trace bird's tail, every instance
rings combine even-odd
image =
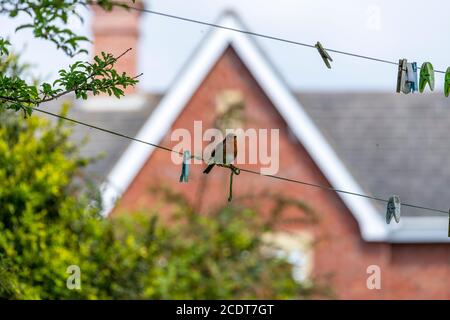
[[[207,174],[211,171],[215,164],[211,164],[206,167],[206,169],[202,172],[205,174]]]

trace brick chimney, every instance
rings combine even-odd
[[[123,8],[117,7],[110,11],[105,11],[100,7],[95,5],[91,7],[93,11],[92,22],[92,26],[94,46],[94,55],[99,55],[102,51],[113,54],[115,56],[119,55],[129,48],[133,49],[116,62],[116,70],[119,72],[125,72],[131,76],[138,75],[137,63],[140,17],[141,12],[134,10],[127,10]],[[130,6],[143,8],[143,1],[137,1],[133,5],[130,1],[126,1]],[[126,94],[134,93],[137,89],[132,87],[127,87]]]

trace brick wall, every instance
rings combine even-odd
[[[317,225],[306,225],[301,222],[280,223],[278,229],[287,231],[308,230],[314,234],[313,277],[330,284],[339,298],[357,299],[380,298],[390,299],[423,298],[450,299],[449,281],[450,277],[450,245],[416,245],[412,244],[392,245],[384,243],[367,243],[362,240],[355,219],[337,195],[337,193],[243,173],[234,179],[235,201],[239,201],[239,197],[269,190],[273,193],[279,193],[303,201],[312,207],[319,220]],[[173,125],[172,129],[185,128],[192,130],[194,121],[203,120],[203,130],[213,126],[215,115],[216,97],[224,90],[240,90],[245,98],[244,124],[246,128],[276,128],[280,130],[280,166],[279,175],[291,177],[323,185],[330,185],[303,147],[293,136],[276,110],[241,61],[233,49],[229,48],[206,78]],[[190,182],[186,184],[178,183],[181,166],[177,166],[172,163],[170,153],[156,149],[148,160],[119,203],[112,216],[137,209],[159,208],[160,203],[157,197],[148,192],[149,187],[166,185],[172,189],[183,194],[204,213],[218,205],[222,205],[227,201],[229,177],[228,171],[217,167],[208,175],[202,175],[203,165],[191,165]],[[366,270],[369,265],[377,265],[381,267],[381,282],[382,290],[367,290],[366,285],[367,274]],[[305,214],[297,209],[291,208],[285,212],[283,219],[301,217]],[[262,214],[266,213],[272,204],[263,198],[254,198],[254,202],[262,207]],[[166,146],[173,147],[176,143],[170,141],[170,132],[160,143]],[[247,168],[257,169],[259,167],[247,165]]]

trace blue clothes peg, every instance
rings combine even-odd
[[[400,59],[398,67],[397,90],[398,94],[401,92],[405,94],[412,92],[418,91],[418,81],[417,64],[416,62],[408,63],[406,59]]]
[[[410,88],[410,92],[414,92],[418,91],[418,79],[417,64],[416,62],[412,62],[407,64],[407,84],[408,82]]]
[[[191,158],[190,153],[189,151],[185,151],[183,155],[183,159],[182,170],[179,182],[188,182],[189,172],[189,163]]]

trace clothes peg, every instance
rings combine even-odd
[[[450,209],[449,211],[449,220],[448,233],[448,237],[450,237]]]
[[[401,92],[406,94],[417,91],[418,87],[417,72],[417,62],[409,63],[408,64],[407,59],[400,59],[398,67],[397,88],[397,92],[399,93]]]
[[[410,88],[410,92],[414,92],[418,91],[418,81],[417,64],[416,62],[412,62],[407,64],[407,84],[408,82]]]
[[[179,181],[180,182],[188,182],[189,172],[189,163],[191,158],[190,153],[189,151],[185,151],[183,155],[183,159],[181,175]]]
[[[448,68],[447,68],[445,76],[444,89],[445,96],[448,97],[450,93],[450,67]]]
[[[407,76],[407,59],[400,59],[399,61],[398,68],[397,87],[396,92],[398,93],[403,92],[405,93],[405,90],[404,89],[406,84]],[[408,92],[410,91],[406,92],[407,93],[410,93]]]
[[[422,64],[422,65],[420,73],[419,87],[419,91],[422,93],[423,92],[425,88],[427,83],[428,83],[431,91],[433,91],[435,86],[435,82],[433,65],[429,62],[426,62]]]
[[[324,48],[320,42],[317,42],[315,46],[319,52],[320,55],[326,65],[329,69],[331,69],[331,65],[329,61],[333,61],[333,60],[328,53]]]
[[[394,195],[389,198],[387,206],[386,217],[386,223],[389,224],[393,217],[398,224],[400,220],[401,210],[401,202],[399,196]]]

